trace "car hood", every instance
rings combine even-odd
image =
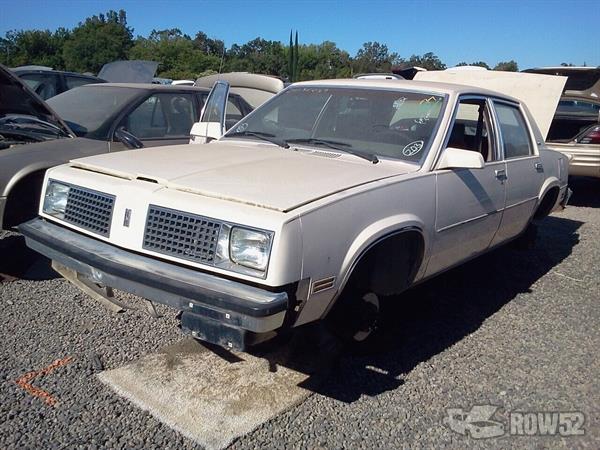
[[[566,77],[518,72],[506,72],[480,69],[476,70],[470,69],[462,69],[460,67],[439,71],[418,72],[413,79],[421,81],[436,81],[484,88],[510,96],[526,104],[545,140],[546,138],[567,78]]]
[[[73,136],[74,134],[59,116],[38,96],[32,91],[16,76],[0,64],[0,118],[9,115],[30,115],[44,121],[49,122],[60,128],[67,134]]]
[[[124,61],[115,61],[104,65],[98,74],[98,77],[109,82],[118,83],[151,83],[158,67],[158,62],[139,60],[126,60]]]
[[[138,178],[157,183],[166,187],[198,194],[285,212],[346,189],[385,178],[417,170],[417,166],[396,162],[384,161],[374,164],[354,156],[321,151],[281,149],[270,144],[220,142],[203,145],[181,145],[129,151],[91,157],[72,161],[70,165],[123,178],[134,179]]]

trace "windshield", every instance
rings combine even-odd
[[[407,91],[358,88],[298,86],[288,89],[244,119],[224,136],[257,139],[259,135],[276,143],[334,148],[340,151],[364,156],[373,162],[377,162],[377,157],[384,157],[419,163],[423,160],[434,136],[434,131],[441,115],[444,96]]]
[[[117,115],[130,100],[140,93],[140,89],[106,86],[91,86],[87,85],[67,91],[46,101],[69,126],[77,136],[98,139],[107,139],[111,123],[110,119]]]

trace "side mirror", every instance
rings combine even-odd
[[[196,122],[192,127],[190,133],[190,144],[204,144],[216,139],[217,139],[222,135],[222,131],[220,123],[216,122]]]
[[[143,143],[135,136],[127,131],[122,127],[115,130],[114,136],[117,140],[121,142],[130,149],[138,149],[144,147]]]
[[[438,165],[438,169],[455,169],[466,168],[479,169],[483,168],[485,163],[481,154],[477,152],[450,147],[443,150],[441,159]]]
[[[207,143],[213,140],[218,139],[226,132],[225,127],[226,111],[230,85],[227,81],[217,80],[214,84],[205,103],[201,114],[200,121],[194,124],[190,132],[190,143]]]

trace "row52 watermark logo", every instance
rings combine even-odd
[[[574,411],[532,411],[528,412],[518,411],[508,411],[508,423],[496,420],[494,416],[500,406],[492,405],[475,405],[468,411],[458,408],[450,408],[446,410],[447,416],[443,419],[444,424],[457,433],[476,439],[494,438],[506,435],[515,436],[580,436],[585,434],[584,426],[585,416],[582,412]]]

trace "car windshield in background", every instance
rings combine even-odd
[[[69,126],[77,136],[101,139],[107,139],[108,130],[106,122],[122,109],[124,105],[141,92],[137,89],[120,87],[104,86],[84,86],[70,90],[51,98],[46,101]]]
[[[584,115],[597,116],[600,112],[600,103],[594,103],[589,101],[581,100],[561,99],[558,106],[557,110],[557,114],[571,114]]]
[[[254,140],[258,134],[269,137],[278,142],[283,143],[333,148],[342,152],[364,155],[368,159],[376,161],[374,156],[397,159],[417,163],[422,161],[433,139],[441,114],[444,96],[408,91],[356,88],[308,87],[292,87],[247,117],[224,137],[246,137]]]

